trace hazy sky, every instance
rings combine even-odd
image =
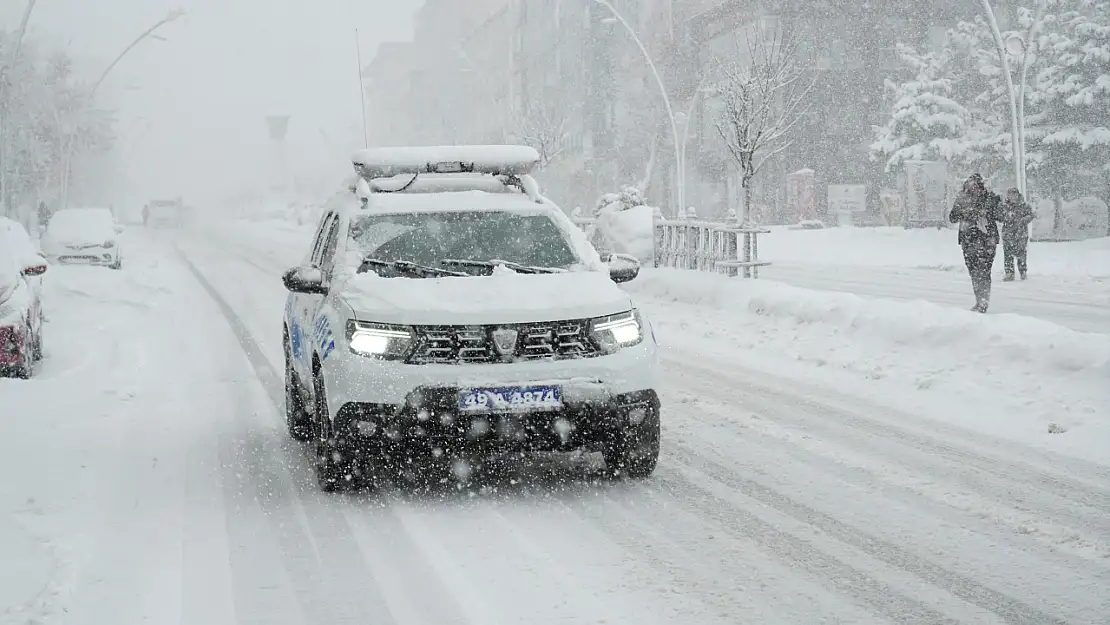
[[[349,174],[348,152],[361,145],[361,125],[354,29],[359,31],[364,65],[369,62],[380,41],[412,38],[412,16],[422,0],[38,0],[28,31],[29,39],[41,46],[65,47],[78,60],[79,70],[93,80],[114,56],[143,30],[177,6],[187,11],[186,16],[159,31],[166,41],[146,40],[117,67],[103,87],[105,101],[119,111],[120,148],[128,182],[127,200],[180,193],[201,203],[261,185],[272,160],[264,118],[269,111],[292,114],[288,140],[290,164],[315,185]],[[5,0],[0,3],[0,23],[10,29],[15,28],[25,0]]]

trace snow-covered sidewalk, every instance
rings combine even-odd
[[[773,263],[760,271],[762,277],[809,289],[851,293],[865,297],[927,302],[966,310],[974,301],[954,230],[907,230],[900,228],[836,228],[821,230],[795,230],[775,228],[760,240],[762,258]],[[1085,332],[1110,333],[1110,238],[1061,243],[1030,243],[1030,281],[1003,282],[1003,260],[1001,247],[994,266],[995,279],[990,314],[1016,314],[1037,318]]]

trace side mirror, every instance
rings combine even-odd
[[[324,280],[322,271],[314,267],[303,267],[295,267],[287,271],[283,276],[283,282],[286,289],[292,293],[309,294],[327,294],[327,288],[323,285]]]
[[[610,269],[610,276],[614,283],[621,283],[628,282],[635,279],[638,275],[641,266],[637,258],[632,255],[617,253],[603,255],[602,260],[608,264]]]
[[[45,263],[41,264],[31,265],[24,268],[22,272],[23,276],[40,276],[47,271],[48,267]]]

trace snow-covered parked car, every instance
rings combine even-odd
[[[51,217],[43,241],[43,249],[50,260],[59,264],[75,263],[107,266],[113,269],[120,269],[122,265],[122,254],[118,238],[123,229],[116,222],[110,210],[102,208],[73,208],[60,210]]]
[[[633,477],[648,477],[656,466],[660,442],[660,403],[656,391],[657,347],[649,322],[617,283],[635,278],[640,268],[636,260],[621,256],[606,263],[558,207],[542,196],[530,174],[540,159],[535,150],[517,145],[366,149],[353,157],[357,176],[327,204],[304,262],[283,275],[289,295],[284,317],[288,427],[293,438],[314,442],[320,487],[330,491],[360,475],[372,474],[403,458],[473,457],[505,451],[601,451],[610,471]]]
[[[0,376],[31,377],[36,362],[42,358],[43,313],[42,308],[42,276],[47,270],[47,261],[39,252],[24,228],[19,223],[0,216]]]

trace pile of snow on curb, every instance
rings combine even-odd
[[[887,344],[957,352],[971,364],[981,363],[984,368],[1001,364],[1027,364],[1059,372],[1110,373],[1110,335],[1077,332],[1046,321],[1009,314],[980,314],[920,301],[907,302],[864,298],[848,293],[813,291],[765,280],[740,280],[714,274],[668,269],[643,270],[638,280],[629,284],[628,289],[638,295],[732,311],[738,311],[804,324],[825,324],[834,332],[848,334],[854,339],[883,342]]]

